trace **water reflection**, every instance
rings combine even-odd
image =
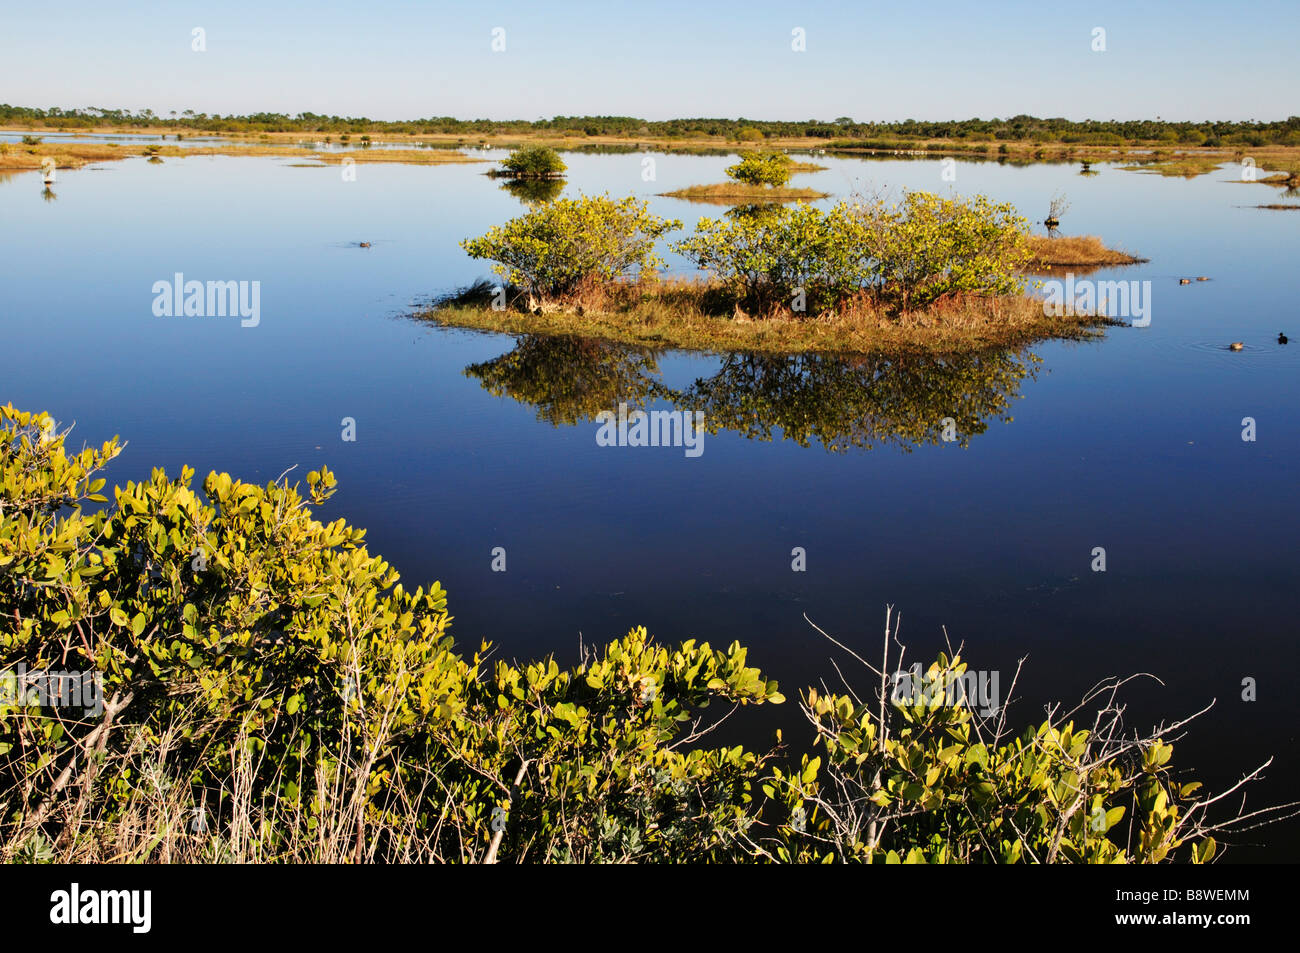
[[[624,403],[635,410],[660,400],[678,410],[703,411],[707,432],[729,431],[754,440],[771,441],[777,435],[805,447],[817,443],[829,451],[869,450],[888,445],[908,452],[915,446],[950,442],[965,446],[994,420],[1009,422],[1011,402],[1019,396],[1022,380],[1035,377],[1041,360],[1027,351],[934,357],[729,354],[714,373],[678,390],[663,383],[655,351],[577,337],[525,336],[506,355],[467,367],[464,374],[479,381],[487,392],[536,407],[538,418],[559,426],[595,420],[596,415]]]
[[[525,205],[530,207],[552,201],[559,196],[565,185],[565,179],[510,179],[502,183],[501,188],[519,200]]]

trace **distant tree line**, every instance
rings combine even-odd
[[[319,134],[366,133],[475,136],[539,133],[579,137],[612,136],[633,139],[641,137],[754,141],[770,138],[810,137],[834,141],[837,146],[891,145],[901,141],[954,140],[1119,145],[1137,142],[1189,146],[1229,146],[1300,145],[1300,116],[1272,122],[1237,121],[1168,122],[1157,120],[1072,120],[1021,115],[1005,118],[932,121],[858,122],[847,116],[833,120],[773,121],[741,118],[733,119],[688,118],[659,121],[617,116],[560,116],[532,121],[437,117],[393,122],[309,113],[257,113],[245,116],[196,113],[192,109],[160,115],[149,109],[135,111],[97,107],[41,109],[0,104],[0,123],[74,129],[107,126],[185,128],[196,132],[235,133],[297,132]]]

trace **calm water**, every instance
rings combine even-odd
[[[1105,675],[1147,671],[1164,681],[1133,689],[1129,717],[1140,728],[1218,702],[1178,747],[1176,760],[1219,788],[1272,754],[1277,760],[1251,804],[1296,797],[1296,617],[1300,343],[1276,345],[1279,330],[1300,339],[1293,270],[1300,216],[1250,208],[1277,197],[1269,187],[1233,183],[1232,169],[1188,181],[1101,167],[1091,178],[1070,167],[958,163],[955,183],[943,182],[939,161],[820,160],[830,169],[795,180],[839,196],[879,187],[986,192],[1040,220],[1058,190],[1072,201],[1062,231],[1095,235],[1151,258],[1150,264],[1091,276],[1152,281],[1151,326],[1113,329],[1101,343],[1055,343],[967,362],[769,361],[623,352],[608,347],[439,330],[406,319],[413,303],[489,274],[456,245],[523,209],[481,166],[362,165],[347,183],[337,167],[297,168],[287,160],[202,157],[151,164],[139,158],[61,173],[49,197],[35,172],[0,179],[1,399],[77,424],[74,438],[94,443],[118,433],[130,444],[109,475],[116,483],[186,463],[258,482],[328,464],[342,485],[322,514],[358,523],[409,582],[443,581],[463,644],[489,637],[510,653],[576,656],[579,634],[590,644],[644,623],[662,640],[739,641],[788,690],[834,677],[833,650],[802,617],[875,656],[887,602],[900,608],[911,661],[929,657],[943,645],[943,626],[977,669],[1010,670],[1028,655],[1014,716],[1029,722],[1050,699],[1072,701]],[[644,181],[642,155],[571,155],[567,192],[635,193],[688,224],[723,210],[653,196],[676,187],[722,180],[727,157],[655,156],[656,181]],[[599,448],[589,413],[625,399],[704,410],[722,427],[693,459],[678,448]],[[178,272],[188,279],[261,281],[261,320],[154,317],[152,285]],[[738,731],[756,744],[799,718],[793,704],[754,712]],[[1236,857],[1294,857],[1297,825],[1255,833],[1269,848]],[[953,407],[967,446],[936,440],[944,407]],[[489,570],[495,546],[507,548],[508,572]],[[1244,677],[1258,679],[1258,701],[1240,700]],[[807,550],[807,572],[791,572],[792,548]],[[1095,546],[1106,547],[1107,572],[1090,571]],[[356,419],[356,442],[341,441],[342,417]],[[1245,416],[1257,420],[1257,441],[1240,439]],[[1214,279],[1180,287],[1179,276]]]

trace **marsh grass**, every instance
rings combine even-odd
[[[125,158],[133,155],[115,144],[87,143],[51,143],[39,142],[32,145],[9,144],[7,149],[0,150],[0,170],[16,171],[40,169],[45,159],[52,158],[59,169],[76,169],[93,162]]]
[[[130,158],[144,153],[155,157],[232,156],[294,158],[310,158],[324,164],[339,165],[348,157],[359,163],[397,163],[425,165],[451,163],[478,163],[486,160],[451,151],[438,149],[360,150],[337,153],[324,153],[317,150],[267,144],[231,143],[209,146],[184,147],[175,145],[151,145],[143,147],[142,152],[131,151],[112,143],[41,143],[34,145],[10,144],[8,149],[0,152],[0,170],[15,170],[40,169],[43,159],[53,158],[59,169],[76,169],[93,162]]]
[[[1033,256],[1027,266],[1029,271],[1069,267],[1084,267],[1094,269],[1104,267],[1142,263],[1150,260],[1120,250],[1108,248],[1098,236],[1026,236]]]
[[[1230,159],[1227,155],[1184,155],[1155,159],[1121,167],[1125,171],[1133,171],[1158,174],[1167,177],[1194,178],[1214,171]]]
[[[735,182],[695,186],[660,194],[663,196],[705,203],[725,205],[797,201],[811,201],[827,198],[828,194],[810,188],[771,187]]]
[[[496,311],[492,306],[496,286],[486,279],[441,299],[412,316],[442,326],[513,334],[574,335],[622,344],[706,352],[884,354],[953,354],[1020,346],[1048,338],[1085,339],[1101,335],[1104,327],[1123,323],[1095,314],[1048,316],[1040,300],[1028,295],[983,296],[963,295],[945,299],[920,312],[893,313],[865,292],[838,311],[815,316],[783,310],[760,316],[743,313],[719,283],[687,279],[649,280],[591,286],[563,301],[541,302],[530,312],[517,288],[506,289],[507,308]]]

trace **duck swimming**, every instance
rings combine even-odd
[[[1227,347],[1233,351],[1241,351],[1244,347],[1244,342],[1233,342]]]
[[[1288,343],[1288,337],[1280,331],[1276,342],[1281,345],[1284,345]]]

